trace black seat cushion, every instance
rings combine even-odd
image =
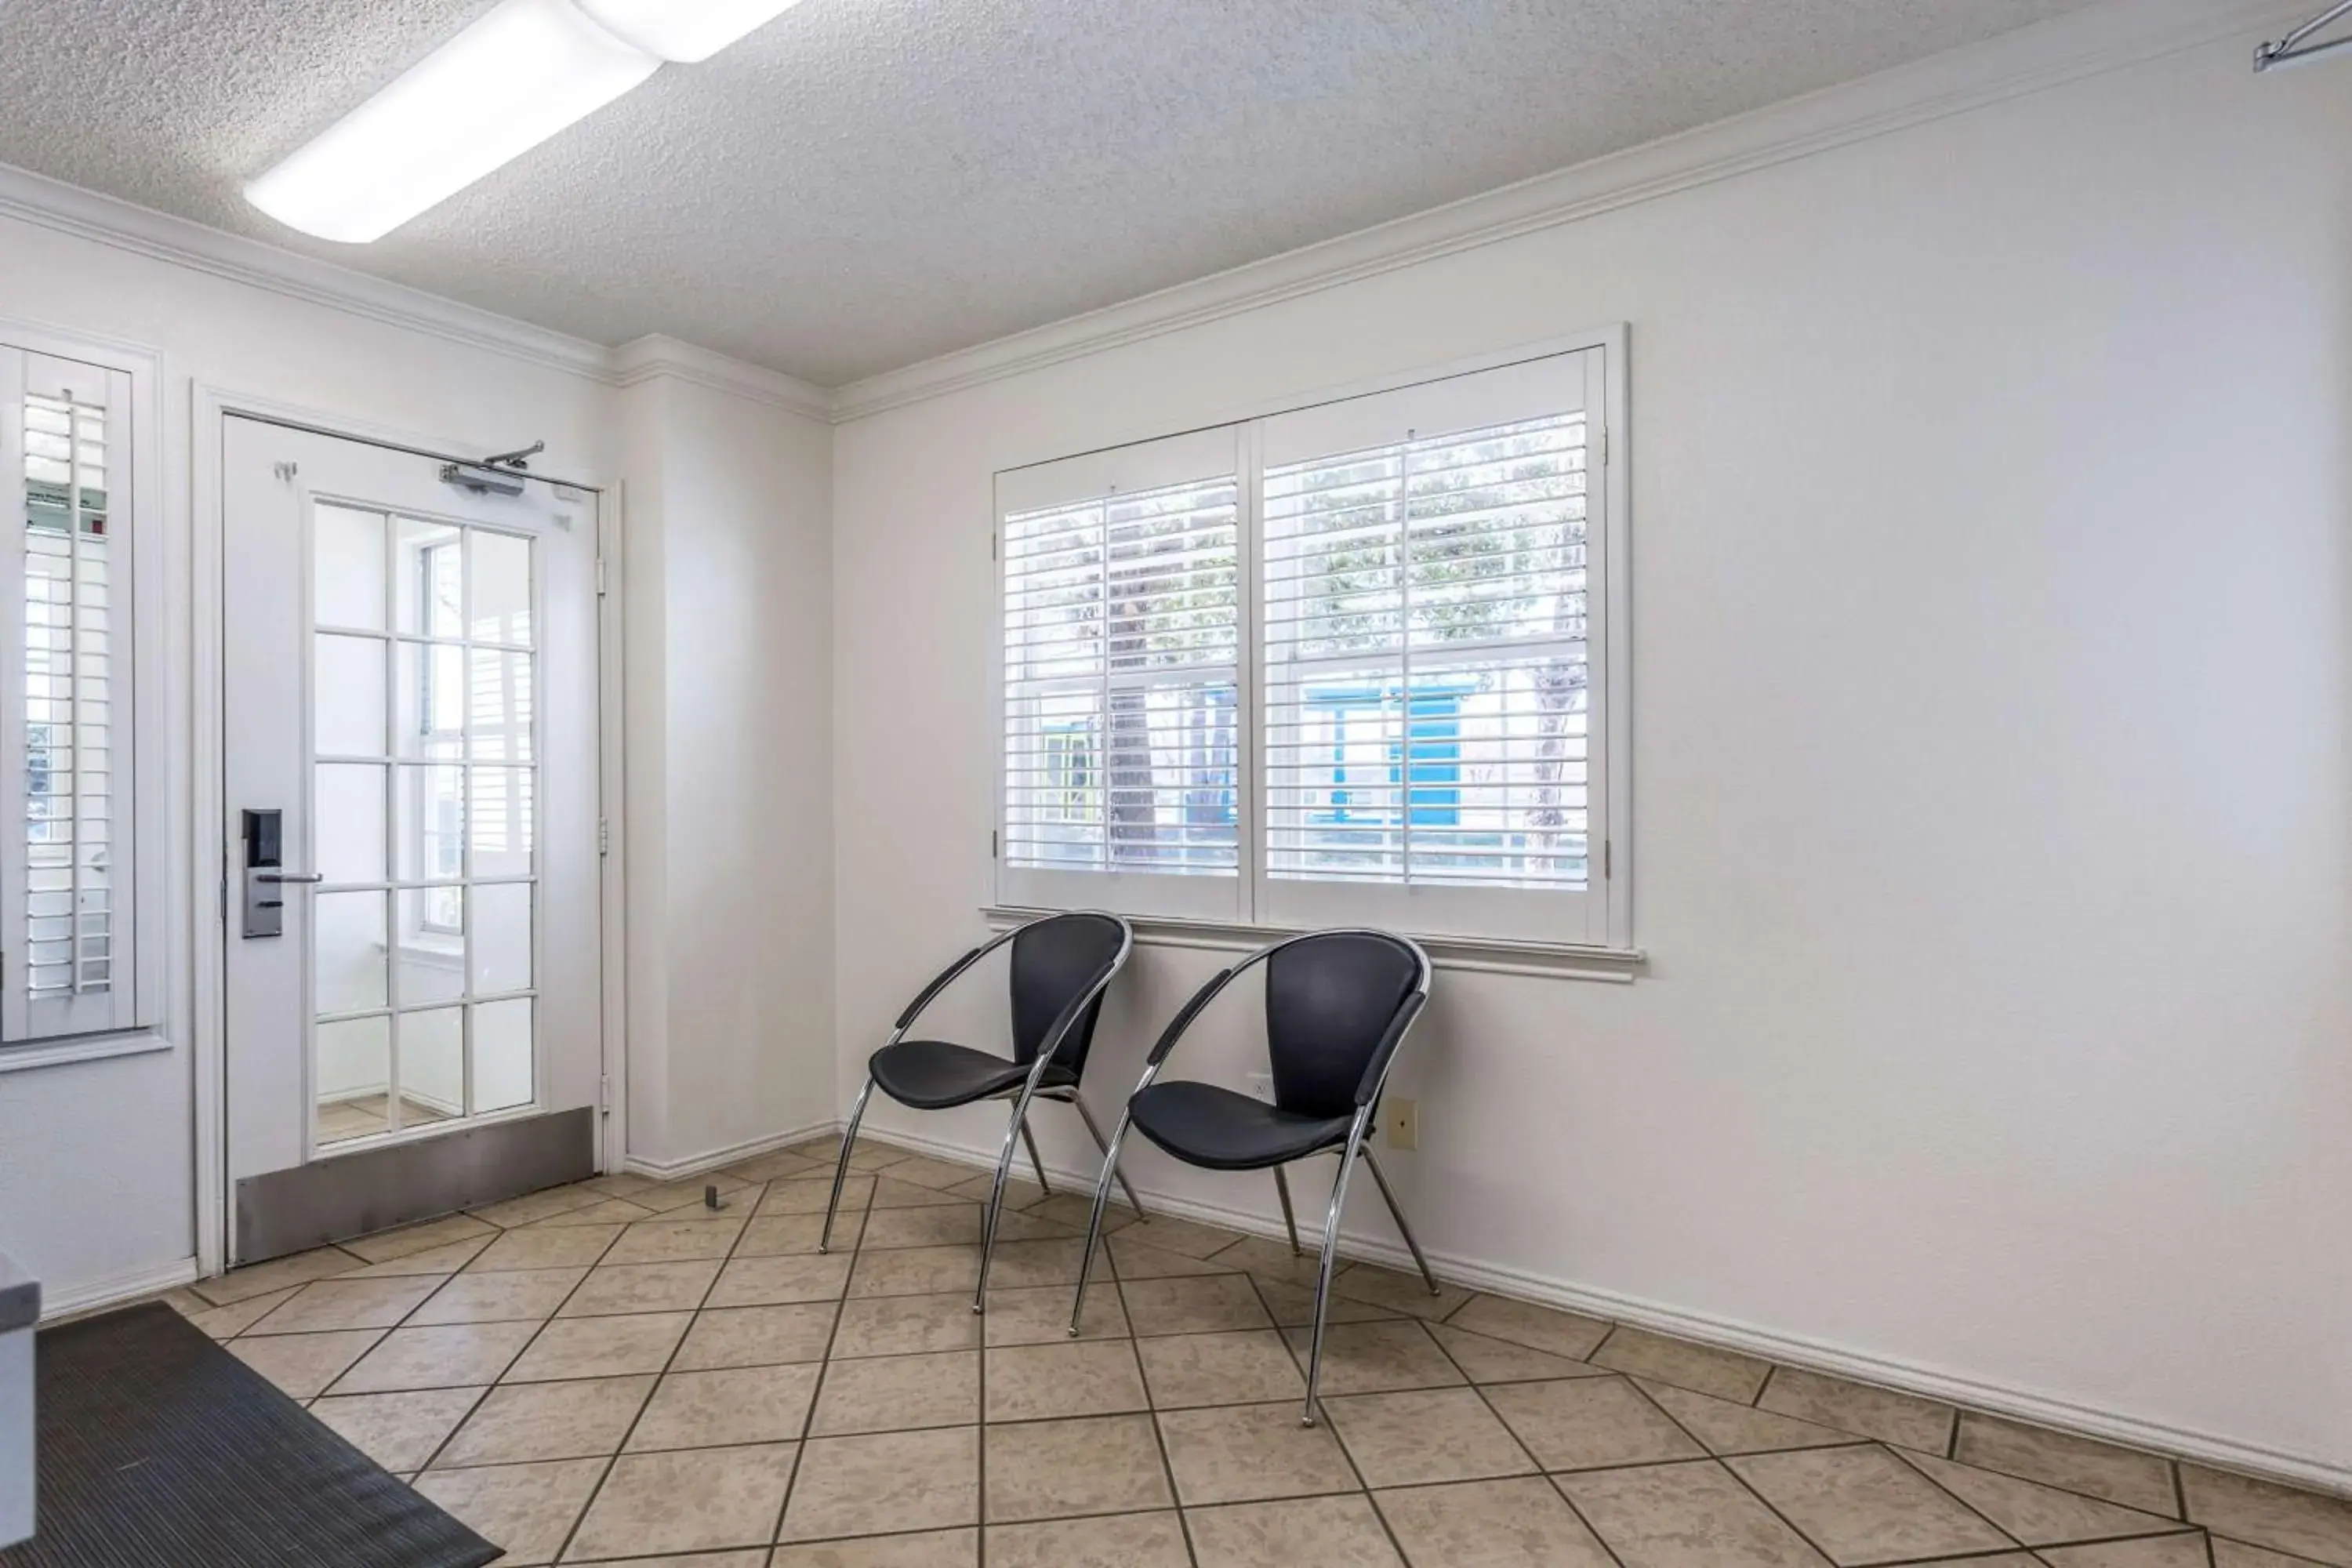
[[[1028,1065],[953,1043],[931,1040],[905,1040],[877,1052],[868,1063],[875,1084],[898,1102],[917,1109],[934,1110],[963,1105],[1019,1087],[1030,1070]],[[1040,1089],[1072,1087],[1076,1075],[1059,1066],[1048,1066],[1041,1079]]]
[[[1320,1118],[1296,1114],[1232,1090],[1202,1082],[1176,1081],[1155,1084],[1133,1097],[1129,1108],[1134,1127],[1167,1152],[1190,1163],[1212,1169],[1255,1170],[1279,1164],[1346,1142],[1352,1117]]]

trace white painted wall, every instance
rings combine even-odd
[[[832,910],[830,428],[820,421],[660,375],[627,389],[625,419],[633,466],[627,513],[630,1157],[659,1170],[688,1164],[833,1117]]]
[[[2352,1160],[2352,349],[2350,97],[2341,69],[2254,79],[2235,40],[856,420],[835,432],[835,644],[841,1100],[919,982],[983,931],[991,802],[989,491],[993,468],[1218,421],[1284,397],[1617,321],[1632,323],[1636,932],[1654,962],[1633,986],[1445,973],[1396,1086],[1422,1101],[1421,1152],[1391,1162],[1431,1250],[1545,1288],[1927,1377],[2352,1477],[2352,1249],[2342,1245]],[[1107,1017],[1092,1093],[1115,1105],[1157,1024],[1215,964],[1209,953],[1148,948]],[[1180,1170],[1141,1149],[1141,1185],[1276,1221],[1269,1182]],[[1255,1042],[1241,1007],[1192,1040],[1180,1069],[1239,1086]],[[994,1153],[1002,1111],[925,1117],[884,1106],[875,1122]],[[942,1021],[982,1030],[1003,1006],[994,974]],[[1084,1137],[1046,1110],[1048,1160],[1089,1164]],[[1366,1195],[1355,1223],[1387,1237]]]

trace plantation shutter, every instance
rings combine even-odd
[[[0,844],[0,949],[5,963],[0,1037],[12,1042],[130,1028],[137,1023],[138,969],[131,950],[135,927],[131,553],[129,510],[129,374],[65,360],[0,348],[0,460],[10,478],[12,527],[0,557],[0,627],[12,668],[0,681],[0,776],[19,803],[15,824]]]
[[[1265,841],[1259,917],[1280,925],[1373,921],[1415,931],[1565,940],[1598,939],[1605,916],[1594,888],[1603,872],[1591,828],[1603,783],[1598,700],[1599,491],[1588,484],[1600,356],[1566,354],[1283,415],[1264,422],[1262,496]]]
[[[1002,671],[999,899],[1008,904],[1229,918],[1238,912],[1241,842],[1242,499],[1234,432],[1224,428],[999,475],[997,492]]]

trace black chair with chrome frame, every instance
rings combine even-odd
[[[1025,1142],[1041,1186],[1050,1189],[1026,1118],[1033,1100],[1058,1100],[1075,1106],[1098,1149],[1109,1149],[1078,1093],[1103,995],[1133,948],[1132,928],[1121,918],[1096,911],[1052,915],[1029,922],[967,952],[930,982],[897,1019],[891,1037],[869,1060],[869,1074],[845,1128],[818,1251],[827,1251],[856,1132],[875,1089],[913,1110],[944,1110],[992,1099],[1011,1099],[1013,1109],[984,1217],[980,1277],[972,1306],[975,1314],[984,1310],[988,1271],[1016,1139]],[[1011,943],[1010,992],[1013,1054],[1011,1059],[947,1041],[906,1038],[918,1016],[959,977],[992,951]],[[1127,1194],[1139,1215],[1143,1213],[1130,1184]]]
[[[1354,1160],[1363,1156],[1433,1296],[1440,1290],[1366,1138],[1399,1046],[1427,1000],[1433,970],[1418,944],[1383,931],[1349,929],[1314,932],[1275,942],[1216,974],[1186,1003],[1160,1036],[1110,1141],[1096,1191],[1069,1331],[1076,1337],[1091,1265],[1121,1145],[1131,1125],[1171,1155],[1197,1167],[1233,1171],[1273,1170],[1293,1254],[1303,1256],[1284,1166],[1327,1151],[1341,1155],[1322,1239],[1303,1425],[1313,1426],[1339,1227]],[[1155,1082],[1175,1045],[1211,1001],[1242,972],[1265,963],[1265,1019],[1274,1099],[1271,1104],[1217,1086],[1190,1081]]]

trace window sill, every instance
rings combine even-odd
[[[1476,937],[1408,934],[1426,951],[1435,968],[1461,972],[1630,984],[1643,971],[1648,958],[1644,950]],[[1291,929],[1233,921],[1128,915],[1139,944],[1222,952],[1247,952],[1299,932]],[[1001,931],[1056,911],[1030,908],[989,905],[981,911],[992,930]]]
[[[0,1047],[0,1074],[57,1067],[170,1050],[173,1042],[153,1030],[133,1031],[11,1047]]]

